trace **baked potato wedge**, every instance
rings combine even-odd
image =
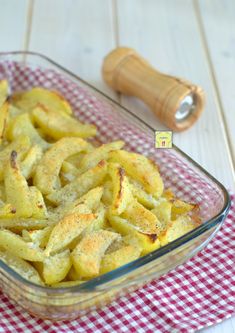
[[[26,136],[20,136],[18,139],[9,144],[0,151],[0,181],[2,181],[4,177],[4,171],[6,163],[9,161],[12,151],[16,151],[17,153],[18,159],[21,161],[26,155],[28,151],[31,146],[31,142],[29,138]]]
[[[8,95],[9,88],[8,83],[8,81],[6,80],[1,80],[0,83],[0,107],[6,102]]]
[[[121,149],[124,145],[124,141],[118,140],[120,141],[116,141],[106,144],[104,144],[85,155],[81,161],[79,168],[84,172],[91,168],[92,168],[98,164],[101,160],[107,160],[109,156],[109,152]]]
[[[154,163],[144,156],[136,153],[128,152],[124,150],[118,150],[109,152],[110,161],[118,163],[123,167],[130,176],[140,182],[144,187],[147,192],[153,194],[157,197],[159,197],[162,195],[164,187],[163,182],[157,167]]]
[[[129,182],[124,169],[119,166],[118,164],[114,163],[110,163],[108,169],[109,175],[111,176],[112,182],[112,203],[110,209],[113,215],[120,215],[126,209],[128,205],[133,199],[132,193],[131,191]]]
[[[60,186],[59,174],[63,161],[70,156],[79,152],[86,150],[87,142],[80,138],[66,137],[61,139],[52,145],[45,153],[43,157],[40,162],[36,168],[34,178],[34,185],[38,187],[41,192],[45,195],[57,190]]]
[[[159,248],[160,246],[160,242],[156,233],[146,233],[148,232],[142,230],[135,225],[134,225],[127,220],[119,216],[116,216],[109,214],[108,219],[111,225],[114,229],[115,230],[121,234],[121,235],[131,237],[138,242],[138,246],[141,250],[141,255],[144,255],[149,253]]]
[[[15,212],[15,217],[20,217],[27,218],[33,216],[33,208],[31,200],[32,198],[31,193],[29,187],[25,178],[22,174],[20,170],[16,151],[12,151],[9,160],[6,165],[4,173],[4,180],[6,195],[6,199],[7,203],[11,204]]]
[[[6,130],[7,128],[7,124],[9,109],[9,104],[10,103],[6,102],[1,106],[0,107],[0,145],[5,137]]]
[[[93,188],[101,184],[107,172],[107,162],[102,159],[96,166],[92,168],[80,175],[73,181],[63,187],[59,190],[55,191],[46,197],[48,200],[55,204],[62,204],[65,202],[72,202],[76,199],[83,195],[88,191]]]
[[[13,229],[17,231],[20,231],[24,229],[31,230],[36,230],[45,228],[49,225],[48,220],[44,219],[45,220],[39,220],[32,218],[25,219],[23,218],[16,218],[15,216],[10,218],[9,217],[3,218],[1,215],[0,222],[0,228],[10,229],[12,230]]]
[[[100,266],[100,274],[104,274],[126,264],[135,260],[139,258],[141,252],[139,247],[135,247],[131,245],[125,245],[118,249],[110,253],[105,254],[102,258]]]
[[[33,176],[37,165],[41,159],[43,155],[43,153],[42,148],[38,145],[33,145],[28,151],[25,157],[20,164],[20,167],[22,174],[27,180]]]
[[[159,236],[159,240],[161,244],[161,246],[163,246],[171,242],[187,233],[192,230],[196,228],[199,224],[196,223],[190,216],[186,215],[180,215],[176,220],[172,221],[168,224],[167,229],[162,232]]]
[[[52,254],[60,251],[64,249],[73,241],[78,238],[81,233],[96,219],[96,214],[88,214],[72,213],[74,214],[67,215],[57,224],[54,227],[51,233],[44,253],[48,256]]]
[[[36,124],[42,129],[44,133],[57,140],[63,137],[75,137],[86,138],[91,137],[96,135],[96,126],[88,124],[83,124],[76,119],[72,117],[67,116],[62,113],[58,113],[57,111],[46,107],[42,105],[38,105],[33,109],[32,114],[33,119]]]
[[[48,90],[40,87],[35,87],[28,91],[14,94],[11,98],[11,101],[14,106],[27,112],[29,112],[39,104],[41,104],[48,108],[63,114],[68,115],[72,115],[72,110],[70,105],[66,99],[62,95],[57,92]]]
[[[196,205],[188,203],[184,201],[177,199],[173,199],[172,202],[171,219],[174,220],[181,215],[185,215],[184,214],[189,212],[196,208]]]
[[[35,244],[39,247],[44,248],[47,244],[51,233],[54,227],[54,225],[50,226],[48,226],[40,230],[28,230],[24,229],[22,232],[22,236],[25,241],[27,242],[31,242]]]
[[[120,237],[120,235],[116,233],[105,230],[99,230],[86,235],[82,239],[78,244],[73,251],[71,255],[73,264],[78,274],[83,277],[89,278],[94,277],[98,275],[100,270],[100,265],[102,257],[107,249],[111,244],[114,241]]]
[[[65,278],[69,271],[72,265],[72,262],[70,256],[70,250],[66,250],[62,252],[49,257],[46,257],[43,263],[43,269],[42,274],[43,278],[45,281],[45,283],[49,285],[57,283],[61,281]]]
[[[126,219],[142,231],[148,234],[159,234],[162,228],[161,224],[156,216],[142,205],[134,199],[134,200],[130,202],[121,216],[122,217]]]
[[[160,222],[162,226],[162,229],[166,229],[168,224],[171,222],[171,215],[172,207],[172,203],[163,199],[158,203],[158,205],[150,212],[154,213]]]
[[[43,282],[40,277],[37,271],[34,267],[24,260],[19,257],[14,255],[8,251],[0,251],[0,260],[2,260],[5,264],[9,266],[16,272],[21,276],[27,280],[40,285],[43,285]]]
[[[50,146],[48,142],[47,142],[40,136],[38,131],[37,130],[33,125],[31,121],[30,116],[27,112],[17,116],[13,118],[12,119],[9,124],[7,130],[6,136],[9,141],[13,141],[18,139],[18,137],[23,135],[29,137],[31,143],[35,145],[39,145],[43,150],[45,150]]]
[[[20,236],[8,230],[1,229],[0,232],[0,240],[1,248],[4,248],[4,250],[8,251],[14,255],[25,260],[32,261],[39,261],[39,262],[44,260],[44,255],[43,251],[39,248],[35,247],[35,244],[27,242],[25,242],[23,238]]]

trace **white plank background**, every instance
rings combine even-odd
[[[140,102],[132,98],[118,95],[104,84],[101,75],[101,66],[103,57],[112,49],[118,45],[133,47],[149,60],[157,68],[170,74],[181,76],[201,85],[206,90],[207,102],[205,111],[201,118],[194,127],[187,131],[179,134],[174,134],[174,142],[229,188],[234,190],[235,110],[235,0],[229,0],[85,0],[0,0],[0,51],[27,49],[45,54],[74,72],[129,108],[133,110],[143,119],[158,129],[163,128],[152,113]],[[218,325],[204,330],[203,333],[230,333],[235,332],[235,319],[230,319]]]

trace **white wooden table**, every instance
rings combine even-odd
[[[103,57],[113,48],[119,45],[133,47],[159,69],[168,73],[184,77],[200,85],[206,90],[207,104],[204,114],[194,127],[183,133],[174,135],[174,143],[187,153],[204,167],[227,187],[234,190],[235,136],[235,0],[69,0],[0,0],[0,51],[25,50],[37,51],[46,55],[63,65],[136,112],[139,116],[159,129],[163,128],[152,113],[138,101],[124,96],[118,96],[105,85],[101,77],[101,65]],[[209,333],[231,333],[235,331],[235,319],[230,319],[220,324],[203,331]]]

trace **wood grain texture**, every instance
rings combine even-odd
[[[192,2],[185,0],[148,0],[147,2],[143,0],[131,0],[127,1],[123,0],[116,1],[118,16],[118,27],[119,45],[133,47],[161,71],[174,75],[183,77],[201,86],[205,89],[207,99],[207,103],[205,111],[194,127],[187,131],[179,134],[174,134],[174,142],[200,164],[227,186],[232,187],[234,179],[231,170],[231,166],[228,154],[227,145],[221,124],[215,100],[215,95],[202,43],[197,20]],[[122,96],[122,103],[127,107],[133,110],[143,119],[148,122],[157,129],[162,127],[151,112],[134,99]]]
[[[235,92],[234,88],[235,60],[235,1],[227,0],[201,0],[198,2],[199,6],[199,13],[202,19],[202,27],[205,34],[210,60],[213,67],[213,74],[216,81],[216,86],[219,92],[220,101],[223,115],[225,119],[228,135],[235,164]]]
[[[108,0],[49,0],[36,0],[34,5],[31,35],[29,46],[30,50],[37,51],[43,53],[72,71],[103,91],[115,98],[116,94],[106,86],[101,77],[101,67],[104,55],[112,49],[115,45],[115,40],[113,28],[113,22],[112,3]]]
[[[0,51],[6,51],[25,50],[25,42],[28,20],[28,12],[29,0],[0,0],[0,4],[1,8],[0,13]]]

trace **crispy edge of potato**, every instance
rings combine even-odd
[[[124,212],[127,206],[133,198],[129,182],[124,169],[118,165],[113,163],[110,163],[108,167],[109,173],[111,177],[112,181],[113,192],[112,199],[112,203],[110,208],[112,213],[115,215],[119,215]]]
[[[122,165],[127,173],[133,178],[141,182],[147,192],[153,194],[158,197],[161,197],[164,187],[164,185],[160,174],[157,165],[155,164],[145,156],[135,153],[122,150],[117,150],[109,152],[110,162],[116,162]]]

